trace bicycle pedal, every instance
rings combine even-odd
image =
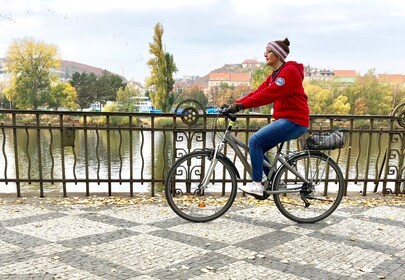
[[[257,200],[266,200],[269,196],[270,195],[266,193],[265,192],[263,196],[262,196],[255,194],[248,194],[251,195]]]

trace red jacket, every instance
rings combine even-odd
[[[304,90],[302,83],[304,76],[304,68],[302,64],[293,61],[289,61],[284,64],[273,81],[272,74],[254,91],[239,99],[234,103],[243,104],[244,108],[246,109],[274,103],[273,112],[273,117],[276,119],[285,118],[293,122],[302,126],[309,126],[309,109],[307,100],[308,98]]]

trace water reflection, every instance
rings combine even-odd
[[[168,169],[169,162],[171,162],[170,153],[172,145],[172,133],[154,132],[154,151],[152,155],[152,133],[147,131],[142,132],[138,131],[110,131],[109,137],[107,131],[100,131],[88,130],[87,135],[87,151],[85,147],[85,131],[76,131],[75,147],[63,147],[65,162],[65,179],[86,179],[86,172],[89,179],[116,179],[129,180],[131,176],[131,149],[132,151],[132,179],[152,179],[152,173],[155,179],[164,177],[163,175]],[[60,132],[54,131],[42,131],[40,145],[38,146],[36,130],[18,130],[17,135],[18,163],[20,179],[39,179],[41,167],[43,179],[63,179],[62,167],[61,146]],[[12,132],[10,130],[6,135],[5,149],[6,157],[0,155],[0,172],[4,172],[1,177],[15,178],[15,163]],[[67,192],[82,192],[86,190],[85,183],[67,183]],[[89,192],[108,192],[108,183],[91,183]],[[128,192],[130,188],[130,183],[114,183],[113,192]],[[150,191],[149,184],[134,183],[134,192],[140,192]],[[15,186],[0,183],[0,192],[15,192]],[[22,191],[37,190],[39,184],[31,183],[21,185]],[[49,190],[56,190],[60,191],[62,187],[61,183],[48,184],[44,189]],[[40,164],[37,156],[40,152],[42,162]],[[130,134],[132,134],[132,150],[130,144]],[[3,136],[0,136],[0,143],[3,143]],[[108,140],[111,144],[108,151]],[[109,165],[112,167],[109,175]],[[161,183],[157,188],[162,189]],[[4,169],[7,161],[7,170]]]

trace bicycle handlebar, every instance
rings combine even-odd
[[[235,114],[230,111],[227,105],[222,105],[219,111],[219,112],[221,115],[225,115],[227,117],[232,121],[236,121],[237,118],[236,118]]]

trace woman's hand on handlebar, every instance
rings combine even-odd
[[[236,113],[244,109],[244,108],[243,104],[235,103],[234,103],[230,105],[224,104],[220,107],[222,112],[227,112],[235,114]]]
[[[235,103],[233,104],[231,104],[228,108],[230,112],[235,113],[236,113],[244,109],[244,108],[243,104]]]
[[[220,113],[223,115],[227,116],[230,120],[235,121],[236,119],[235,115],[234,114],[230,109],[230,108],[231,107],[226,104],[225,104],[220,107],[220,110],[221,108]]]

